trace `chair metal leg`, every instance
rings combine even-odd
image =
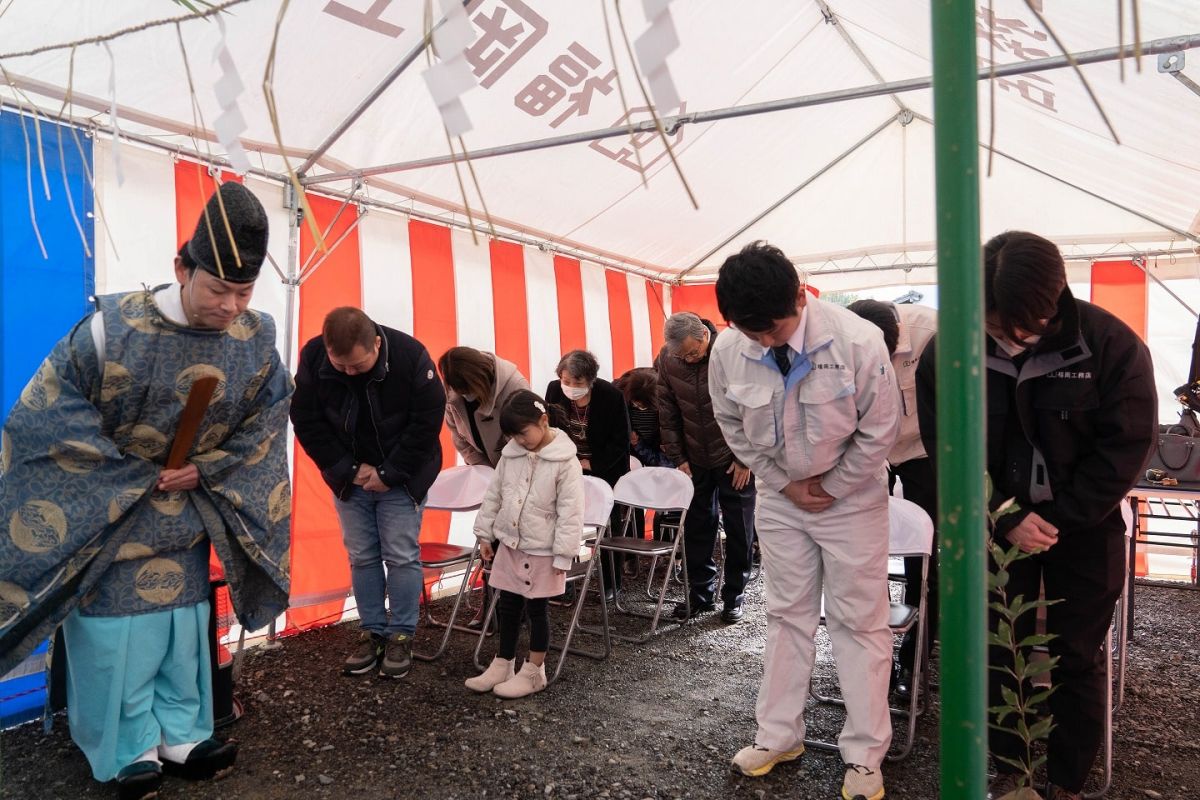
[[[1124,701],[1128,647],[1128,636],[1124,622],[1128,588],[1127,583],[1118,599],[1115,627],[1116,631],[1117,683],[1117,689],[1113,709],[1114,716],[1119,710]]]
[[[652,620],[648,631],[638,636],[623,634],[614,631],[611,635],[621,640],[636,643],[645,643],[659,633],[659,624],[667,590],[672,582],[673,569],[677,561],[682,563],[684,584],[688,586],[688,579],[682,517],[680,528],[673,542],[673,547],[668,559],[666,570],[661,584],[653,613],[645,612],[627,608],[621,605],[619,592],[616,594],[614,604],[617,611],[628,615]],[[669,620],[668,623],[682,625],[691,621],[690,592],[684,591],[684,602],[688,615],[683,621]]]
[[[576,630],[587,630],[579,626],[579,621],[586,598],[592,574],[595,570],[596,559],[592,558],[582,584],[567,633],[561,646],[551,643],[551,648],[561,651],[555,668],[548,680],[548,686],[557,680],[567,659],[568,654],[580,655],[597,660],[605,660],[611,654],[611,638],[609,632],[607,605],[603,598],[604,591],[603,576],[600,576],[599,588],[601,604],[603,651],[588,650],[571,646],[571,642]]]
[[[477,542],[466,565],[462,581],[458,589],[449,619],[444,623],[435,620],[429,610],[429,599],[428,590],[423,583],[422,593],[426,603],[426,618],[433,625],[445,628],[440,644],[434,653],[423,653],[413,650],[412,657],[422,661],[432,661],[442,656],[448,647],[451,634],[454,630],[474,634],[475,630],[455,624],[460,606],[468,588],[475,564],[479,554]]]
[[[477,642],[473,652],[473,660],[476,667],[481,671],[485,669],[480,657],[481,649],[489,628],[494,619],[496,605],[497,605],[500,592],[495,590],[492,594],[492,598],[488,605],[483,622],[480,629]]]

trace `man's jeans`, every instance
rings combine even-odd
[[[369,492],[355,485],[348,500],[335,500],[346,549],[349,555],[352,585],[362,629],[385,636],[396,633],[413,635],[417,624],[423,575],[419,562],[420,551],[418,542],[423,506],[416,504],[405,488],[392,488],[385,492]],[[385,595],[389,603],[391,614],[390,621],[385,606]]]

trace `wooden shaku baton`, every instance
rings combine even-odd
[[[218,378],[214,376],[203,376],[194,381],[189,392],[166,464],[164,469],[175,470],[182,468],[198,434],[199,428],[218,384]]]

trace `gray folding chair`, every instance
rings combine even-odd
[[[428,583],[422,582],[422,596],[425,620],[431,625],[444,628],[444,633],[437,649],[432,653],[412,652],[413,657],[423,661],[433,661],[445,653],[452,630],[475,634],[475,630],[456,624],[460,605],[471,584],[476,565],[480,563],[477,543],[469,547],[445,543],[420,543],[420,564],[422,569],[438,572],[438,582],[444,580],[446,571],[456,567],[462,567],[462,576],[449,619],[444,622],[437,620],[432,613]],[[428,492],[425,505],[425,510],[443,510],[453,512],[470,512],[479,508],[494,476],[494,469],[484,465],[452,467],[441,472]]]
[[[692,480],[678,470],[661,467],[644,467],[621,477],[614,490],[615,501],[624,506],[622,532],[631,535],[605,536],[598,541],[598,558],[608,557],[615,566],[615,555],[631,555],[641,558],[666,557],[667,564],[653,612],[646,612],[621,606],[621,591],[616,592],[615,607],[618,612],[651,620],[650,628],[641,636],[631,636],[611,631],[606,617],[603,624],[609,636],[639,643],[647,641],[659,632],[660,617],[675,563],[680,560],[684,565],[684,586],[687,582],[684,536],[687,510],[693,497]],[[659,512],[679,511],[681,515],[677,534],[670,541],[646,540],[641,531],[634,531],[635,509]],[[690,616],[690,600],[685,590],[684,600]],[[590,580],[585,579],[585,591]]]
[[[602,626],[598,629],[582,626],[579,621],[592,575],[599,559],[597,543],[609,530],[611,514],[614,503],[613,489],[603,480],[593,476],[584,476],[584,533],[582,547],[591,550],[586,561],[576,561],[566,576],[567,586],[582,582],[582,586],[575,599],[571,621],[562,645],[552,642],[550,648],[561,651],[556,667],[548,679],[548,685],[558,679],[568,654],[583,656],[597,660],[606,659],[611,652],[611,641],[608,631],[607,604],[604,599],[604,586],[602,570],[600,574],[598,593],[601,603]],[[481,651],[486,632],[494,618],[498,597],[498,591],[489,604],[474,652],[474,664],[482,671],[485,667],[481,658]],[[603,639],[603,650],[589,650],[571,646],[576,631],[596,634]]]
[[[892,740],[899,748],[888,754],[887,759],[891,761],[901,760],[909,754],[915,741],[915,730],[917,719],[925,710],[920,698],[928,692],[926,639],[928,635],[927,620],[927,578],[929,561],[933,546],[934,526],[927,513],[916,504],[898,497],[889,497],[889,557],[920,557],[922,561],[922,578],[920,595],[916,606],[890,601],[888,625],[893,634],[902,637],[916,625],[917,639],[913,670],[913,688],[907,706],[901,708],[889,707],[890,715],[907,720],[905,738]],[[806,738],[805,745],[817,749],[838,751],[837,743]],[[839,697],[822,695],[813,688],[812,695],[820,703],[844,706],[844,701]],[[825,624],[824,609],[822,605],[821,624]]]

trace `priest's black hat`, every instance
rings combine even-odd
[[[224,280],[237,283],[248,283],[256,280],[267,252],[268,234],[268,222],[265,210],[255,195],[241,184],[231,181],[222,184],[210,197],[191,238],[180,250],[186,266],[195,266]]]

